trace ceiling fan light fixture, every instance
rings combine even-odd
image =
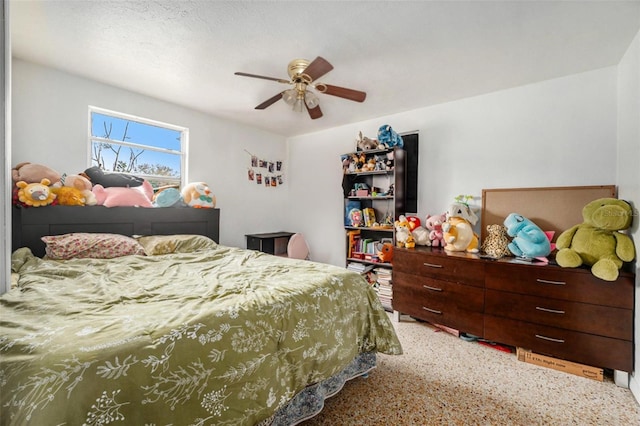
[[[304,100],[301,98],[297,98],[293,104],[293,110],[297,112],[303,112],[305,108],[304,107]]]
[[[308,108],[312,109],[317,107],[319,104],[319,100],[317,96],[313,93],[308,91],[305,94],[305,102]]]
[[[298,96],[297,90],[295,89],[289,89],[285,91],[284,91],[282,95],[282,99],[289,105],[293,105],[295,102]]]

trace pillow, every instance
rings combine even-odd
[[[201,250],[213,249],[217,247],[217,243],[208,237],[200,235],[183,234],[181,235],[161,235],[143,236],[137,237],[137,240],[144,250],[147,255],[158,255],[174,253],[188,253]]]
[[[107,259],[130,255],[144,255],[144,248],[133,238],[118,234],[96,233],[71,233],[69,234],[42,237],[41,240],[46,243],[45,251],[47,258],[55,260],[62,260],[74,258],[90,258]]]

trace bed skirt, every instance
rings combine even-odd
[[[369,371],[376,367],[376,352],[367,352],[359,355],[339,373],[319,383],[306,387],[303,391],[299,393],[285,406],[278,410],[276,414],[270,418],[260,423],[261,426],[293,426],[315,416],[323,409],[325,400],[339,392],[347,381],[362,376],[366,376]]]

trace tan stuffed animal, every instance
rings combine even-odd
[[[61,175],[56,171],[44,165],[27,162],[23,162],[16,165],[12,170],[12,179],[14,183],[21,181],[28,183],[41,183],[41,179],[48,179],[51,184],[55,184],[61,181]]]

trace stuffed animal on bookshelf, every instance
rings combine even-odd
[[[358,136],[357,143],[357,150],[362,151],[374,150],[379,146],[378,141],[369,138],[365,136],[364,137],[361,131],[360,131]]]
[[[52,204],[56,199],[56,194],[54,194],[49,186],[51,182],[48,178],[43,178],[39,183],[28,183],[25,181],[19,181],[15,183],[18,189],[17,196],[18,201],[26,206],[37,207],[46,206]]]
[[[473,226],[477,221],[477,217],[469,205],[464,203],[457,202],[452,204],[446,214],[447,219],[442,226],[444,240],[446,244],[444,248],[447,251],[465,251],[476,254],[479,250],[479,239],[473,230]]]
[[[121,187],[115,186],[106,188],[99,184],[93,186],[92,191],[95,196],[97,201],[97,205],[102,205],[106,207],[128,206],[143,207],[149,208],[153,206],[151,200],[153,196],[153,189],[148,181],[145,180],[141,186],[133,187]]]
[[[446,221],[446,214],[442,214],[438,215],[427,215],[425,222],[425,227],[429,233],[430,246],[435,247],[444,247],[445,245],[444,236],[442,228],[443,223]]]
[[[481,247],[482,252],[493,258],[497,259],[511,255],[508,245],[510,241],[508,236],[506,227],[500,224],[491,224],[486,226],[486,230],[487,234],[482,242]]]
[[[394,250],[393,244],[389,243],[383,243],[382,246],[378,252],[378,257],[381,262],[387,263],[391,263],[393,258],[393,248]]]
[[[382,144],[388,148],[399,147],[403,147],[403,140],[399,134],[388,124],[384,124],[378,128],[378,141]]]
[[[615,198],[601,198],[584,205],[582,212],[584,222],[562,232],[556,242],[559,250],[556,256],[557,263],[562,267],[578,267],[582,265],[590,266],[593,275],[603,280],[610,281],[615,281],[624,262],[631,262],[635,257],[635,250],[634,243],[628,235],[622,232],[630,227],[635,213],[629,203]]]

